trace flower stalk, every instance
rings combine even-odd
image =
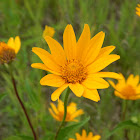
[[[122,114],[121,118],[122,116],[121,120],[124,121],[126,116],[127,108],[127,100],[123,100],[122,109]]]
[[[122,116],[121,120],[124,121],[125,121],[127,111],[128,101],[129,100],[123,100],[122,109],[122,114],[121,118]],[[127,139],[125,140],[129,140],[128,135],[128,130],[125,129],[124,132],[124,137]]]
[[[25,107],[20,98],[18,93],[15,80],[13,76],[14,75],[11,76],[14,89],[16,96],[18,100],[25,115],[29,125],[33,134],[34,138],[34,140],[37,140],[37,136],[34,129],[28,114]]]
[[[32,124],[30,118],[24,105],[20,97],[19,96],[18,90],[17,89],[16,82],[12,72],[12,68],[11,66],[10,73],[12,82],[16,97],[17,98],[22,109],[24,113],[28,123],[32,132],[34,139],[34,140],[38,140],[38,138]],[[5,66],[8,70],[9,69],[9,65],[5,64]]]
[[[65,96],[64,103],[64,114],[63,119],[57,131],[55,136],[55,140],[57,140],[58,135],[65,122],[66,117],[67,113],[67,108],[68,98],[70,91],[69,87],[68,89]]]

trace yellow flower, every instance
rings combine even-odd
[[[63,35],[63,42],[64,50],[62,47],[57,41],[48,36],[44,37],[49,46],[51,51],[51,54],[46,51],[43,49],[36,47],[32,48],[32,51],[40,57],[44,64],[40,63],[35,63],[31,65],[34,68],[42,69],[50,72],[54,74],[49,74],[42,78],[40,82],[41,85],[46,85],[56,87],[60,87],[52,93],[51,98],[54,102],[55,101],[60,98],[59,97],[62,92],[63,91],[69,86],[70,88],[76,96],[80,97],[82,96],[86,98],[90,99],[94,101],[99,101],[100,99],[97,89],[101,89],[108,88],[109,86],[108,82],[106,82],[102,77],[120,78],[120,75],[116,73],[112,72],[98,72],[103,69],[111,63],[119,59],[121,57],[118,55],[113,54],[109,54],[116,48],[113,46],[108,46],[101,49],[105,35],[105,33],[101,31],[91,39],[90,38],[90,31],[89,26],[85,23],[84,29],[77,43],[74,31],[71,25],[67,25]]]
[[[140,84],[138,84],[139,82],[139,75],[138,75],[134,77],[135,76],[131,74],[126,81],[124,77],[122,74],[120,74],[122,78],[122,79],[117,81],[119,82],[115,85],[112,81],[109,81],[111,85],[112,85],[115,90],[114,94],[119,97],[123,99],[130,100],[135,100],[140,98]]]
[[[79,121],[75,119],[77,117],[83,114],[84,112],[82,109],[78,110],[77,111],[76,103],[72,102],[67,106],[67,113],[65,121]],[[49,111],[53,117],[54,118],[58,121],[62,121],[63,120],[64,112],[64,103],[60,100],[59,100],[57,109],[56,106],[52,103],[50,103],[50,104],[52,108],[53,109],[49,108]]]
[[[82,130],[82,134],[81,136],[78,132],[77,134],[76,132],[76,140],[96,140],[100,140],[101,136],[99,135],[95,135],[94,137],[92,132],[91,131],[88,135],[88,137],[85,130]],[[71,140],[75,140],[75,139],[71,138],[68,139]]]
[[[43,32],[43,37],[45,40],[46,35],[47,36],[53,37],[55,32],[54,28],[51,27],[46,25],[45,28],[45,30]]]
[[[3,42],[0,42],[0,62],[1,64],[5,63],[9,63],[10,62],[15,58],[17,53],[18,53],[19,49],[20,49],[21,43],[19,36],[17,36],[16,35],[15,40],[11,37],[8,41],[7,44]]]
[[[139,17],[140,15],[140,4],[138,4],[136,8],[136,13]]]

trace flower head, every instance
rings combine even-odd
[[[85,130],[82,130],[82,134],[81,136],[78,132],[77,134],[76,132],[76,140],[96,140],[100,140],[101,136],[99,135],[95,135],[94,137],[92,132],[91,132],[87,135]],[[75,140],[75,139],[71,138],[68,139],[71,140]]]
[[[112,86],[113,86],[115,90],[114,94],[119,97],[123,99],[129,100],[133,100],[140,99],[140,84],[138,84],[139,82],[139,75],[138,75],[134,77],[135,76],[131,74],[126,81],[124,77],[121,73],[120,75],[122,76],[122,79],[117,81],[119,82],[115,85],[112,81],[109,81]]]
[[[82,96],[86,98],[90,99],[94,101],[99,101],[100,99],[97,89],[101,89],[108,88],[109,84],[102,78],[104,77],[117,78],[115,79],[120,78],[120,75],[116,73],[112,72],[98,72],[103,69],[111,63],[119,59],[120,55],[110,54],[115,48],[114,46],[109,46],[102,48],[101,49],[105,35],[105,33],[101,31],[91,39],[90,36],[90,31],[89,26],[85,23],[84,29],[77,43],[74,31],[71,25],[67,25],[63,35],[63,42],[64,50],[62,47],[57,41],[48,36],[45,37],[45,39],[48,44],[51,51],[51,54],[46,51],[43,49],[36,47],[32,48],[32,51],[40,57],[44,64],[40,63],[36,63],[32,64],[32,67],[35,68],[42,69],[50,72],[54,74],[49,74],[42,78],[40,82],[41,85],[46,85],[55,87],[59,88],[53,92],[50,98],[54,101],[56,101],[59,97],[63,90],[64,90],[69,86],[70,88],[76,96],[80,97]]]
[[[1,64],[5,63],[9,63],[9,62],[13,61],[16,56],[16,55],[18,52],[20,48],[21,44],[19,36],[18,35],[15,39],[15,40],[11,37],[8,41],[8,43],[7,44],[3,42],[0,42],[0,62]]]
[[[139,17],[140,15],[140,4],[138,4],[136,8],[136,13]]]
[[[51,27],[46,25],[45,28],[45,30],[43,32],[43,37],[45,40],[46,35],[47,36],[53,37],[55,32],[54,28]]]
[[[84,112],[82,109],[78,110],[77,111],[76,103],[72,102],[67,106],[67,113],[65,121],[79,121],[75,119],[77,117],[83,114]],[[50,104],[52,108],[49,108],[49,111],[53,117],[54,118],[58,121],[62,121],[63,120],[64,112],[64,103],[60,100],[59,100],[57,108],[56,107],[53,103],[50,103]]]

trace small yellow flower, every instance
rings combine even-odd
[[[46,35],[47,36],[53,37],[55,32],[54,28],[51,27],[46,25],[45,28],[45,30],[43,32],[43,37],[45,40]]]
[[[19,36],[16,36],[15,41],[12,37],[8,40],[7,44],[3,42],[0,42],[0,62],[1,64],[6,63],[8,63],[15,59],[17,52],[18,54],[19,48],[20,50],[21,42]]]
[[[140,15],[140,4],[138,4],[136,8],[136,13],[139,17]]]
[[[111,85],[112,85],[115,90],[114,94],[119,97],[123,99],[129,100],[133,100],[140,99],[140,84],[138,84],[139,82],[139,75],[138,75],[134,77],[135,76],[131,74],[126,81],[124,77],[122,74],[120,74],[122,78],[122,79],[117,81],[119,82],[115,85],[112,81],[109,81]]]
[[[77,117],[83,114],[85,112],[81,109],[77,110],[77,106],[76,103],[72,102],[67,106],[67,113],[65,121],[79,121],[75,119]],[[61,121],[63,120],[64,112],[64,103],[60,100],[59,100],[57,108],[56,107],[53,103],[50,103],[50,104],[52,108],[53,109],[49,108],[49,111],[55,120],[56,119],[57,121]]]
[[[101,136],[99,135],[95,135],[94,137],[92,132],[89,132],[88,137],[85,130],[82,130],[82,135],[81,135],[78,133],[74,134],[76,135],[76,139],[77,140],[100,140]],[[68,139],[71,140],[75,140],[75,139],[71,138]]]
[[[63,42],[64,50],[62,47],[57,41],[52,38],[48,36],[44,37],[49,46],[51,51],[51,54],[46,51],[43,49],[36,47],[32,48],[33,52],[40,57],[44,64],[40,63],[35,63],[31,65],[34,68],[42,69],[50,72],[54,74],[49,74],[44,77],[40,80],[40,84],[42,85],[46,85],[55,87],[59,88],[53,92],[51,96],[52,101],[56,101],[64,90],[69,86],[69,87],[73,92],[76,96],[80,97],[82,96],[97,102],[98,101],[100,100],[97,89],[101,89],[108,88],[109,86],[108,82],[107,82],[102,78],[107,77],[119,79],[120,75],[116,73],[112,72],[99,72],[113,62],[119,59],[120,57],[119,55],[113,54],[109,54],[116,48],[113,46],[109,46],[102,48],[101,48],[104,40],[105,34],[104,32],[100,32],[91,39],[90,36],[90,31],[89,26],[85,23],[84,29],[77,43],[76,41],[76,37],[73,29],[71,25],[67,25],[63,35]]]

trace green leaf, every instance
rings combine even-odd
[[[130,120],[126,121],[124,121],[118,124],[112,131],[108,132],[108,133],[106,137],[107,138],[108,138],[112,135],[116,133],[118,131],[125,128],[131,127],[132,130],[132,126],[134,128],[140,129],[140,125],[137,124]]]
[[[35,139],[29,136],[19,135],[16,136],[22,139],[20,140],[33,140]]]
[[[11,136],[4,139],[5,140],[22,140],[22,139],[16,136]]]
[[[0,103],[4,98],[4,96],[5,98],[7,94],[0,94]]]
[[[56,134],[48,130],[47,130],[46,134],[47,133],[41,140],[54,140],[55,135]]]
[[[34,140],[34,138],[27,136],[22,135],[18,135],[16,136],[12,136],[8,137],[5,139],[3,140]]]
[[[85,121],[79,122],[77,123],[66,127],[60,130],[59,134],[58,135],[57,140],[63,140],[69,135],[71,134],[69,133],[73,133],[72,132],[86,124],[90,119],[90,117],[89,117],[84,120]]]

